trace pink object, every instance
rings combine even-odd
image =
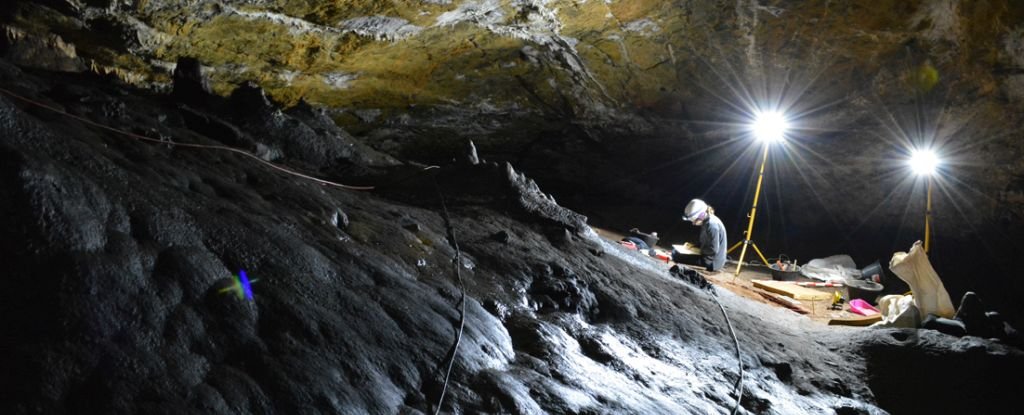
[[[867,316],[872,316],[880,313],[879,310],[866,301],[862,299],[854,299],[849,302],[849,308],[851,312],[862,315]]]

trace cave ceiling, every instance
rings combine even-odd
[[[1020,78],[1012,69],[1024,65],[1021,54],[1021,10],[1011,2],[907,1],[859,2],[804,1],[730,2],[636,0],[632,1],[449,0],[391,1],[72,1],[16,2],[7,15],[7,38],[58,35],[93,70],[114,71],[133,83],[168,88],[176,59],[186,56],[202,61],[216,91],[227,93],[243,81],[255,81],[286,107],[303,100],[339,109],[377,110],[386,115],[404,113],[411,106],[449,106],[491,112],[553,113],[595,123],[637,113],[668,118],[690,112],[716,98],[726,102],[785,95],[786,101],[822,101],[931,92],[935,88],[1020,101]]]
[[[758,109],[784,109],[795,127],[783,151],[773,151],[772,187],[765,210],[775,218],[762,225],[778,244],[798,251],[793,242],[780,241],[806,225],[847,243],[860,232],[894,242],[884,247],[906,246],[919,233],[920,189],[901,162],[913,147],[934,146],[949,162],[936,204],[942,234],[950,238],[978,229],[950,224],[971,218],[993,228],[1019,225],[1024,214],[1024,161],[1020,134],[1024,82],[1024,6],[1012,1],[683,1],[627,0],[161,1],[52,0],[39,2],[12,1],[4,12],[5,58],[27,67],[108,74],[141,87],[169,91],[176,61],[184,56],[199,59],[214,91],[225,96],[244,82],[255,82],[284,108],[302,101],[328,109],[337,123],[370,145],[409,161],[441,163],[472,138],[485,158],[509,161],[529,172],[575,209],[597,198],[616,198],[676,209],[696,194],[719,202],[751,198],[751,166],[759,151],[747,141],[746,124]],[[721,209],[728,224],[744,222],[747,202]]]

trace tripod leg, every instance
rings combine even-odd
[[[762,160],[758,174],[756,189],[749,217],[748,227],[744,235],[743,247],[741,253],[734,278],[735,279],[740,273],[747,249],[747,246],[752,243],[749,238],[751,237],[754,223],[756,217],[757,205],[763,180],[763,174],[768,154],[769,147],[767,141],[763,145],[763,153]]]
[[[741,250],[741,254],[738,261],[735,274],[734,279],[739,275],[743,265],[743,261],[749,244],[750,244],[750,241],[744,241],[743,246]]]
[[[735,244],[727,250],[727,253],[731,253],[743,243],[743,241],[740,241]]]
[[[765,265],[770,267],[769,263],[763,254],[759,249],[755,243],[751,242],[751,244],[754,248],[757,253],[765,264]]]

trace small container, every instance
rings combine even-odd
[[[847,280],[848,295],[850,299],[862,299],[871,304],[877,304],[877,299],[884,287],[883,285],[872,281],[862,280]]]
[[[854,313],[866,316],[871,316],[879,314],[879,310],[864,300],[859,298],[850,300],[849,305],[849,310]]]
[[[784,281],[800,281],[805,280],[800,273],[800,266],[796,265],[783,263],[781,269],[778,263],[770,265],[771,272],[773,280]]]
[[[881,283],[884,276],[884,273],[881,266],[879,261],[876,261],[861,270],[860,269],[861,275],[860,279],[877,283]]]

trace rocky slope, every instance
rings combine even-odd
[[[460,161],[435,168],[398,162],[357,143],[322,112],[303,105],[284,112],[266,100],[259,87],[241,87],[227,100],[203,95],[202,80],[183,72],[173,95],[154,94],[123,85],[112,78],[23,70],[0,60],[0,248],[5,260],[0,286],[0,384],[2,413],[434,413],[453,349],[457,351],[441,410],[453,413],[729,413],[737,403],[734,386],[743,377],[739,413],[773,414],[820,413],[858,414],[994,412],[1016,404],[1024,355],[1019,349],[973,337],[956,338],[929,331],[826,328],[783,310],[750,302],[720,289],[711,294],[675,279],[651,261],[594,236],[583,216],[563,208],[512,166],[452,154]],[[282,172],[258,160],[347,184],[376,186],[373,191],[346,190]],[[233,295],[231,277],[243,269],[253,279],[251,299]],[[730,317],[741,351],[738,361],[731,336],[716,297]],[[254,159],[226,147],[258,155]]]

